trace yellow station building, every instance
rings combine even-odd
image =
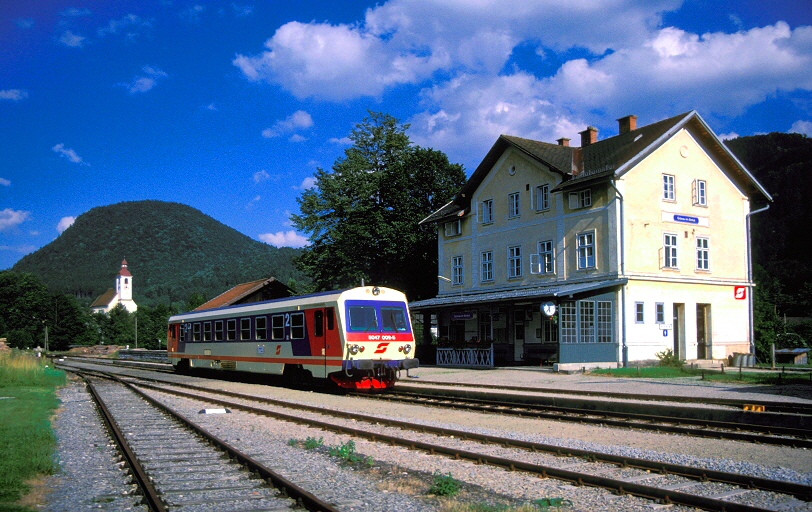
[[[497,364],[557,363],[560,369],[620,365],[655,359],[655,354],[669,348],[682,359],[725,359],[735,353],[753,352],[749,216],[766,208],[772,197],[717,137],[698,113],[694,111],[638,128],[635,115],[620,118],[619,134],[599,141],[595,127],[582,131],[580,148],[561,138],[556,145],[502,134],[455,198],[421,222],[439,224],[438,250],[440,290],[436,298],[410,303],[413,314],[435,319],[441,343],[463,348],[494,345]]]

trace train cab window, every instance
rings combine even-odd
[[[376,311],[374,306],[357,306],[348,306],[349,320],[349,327],[351,331],[371,331],[379,329],[378,328]]]
[[[321,310],[316,310],[314,313],[314,336],[319,337],[324,336],[324,312]]]
[[[223,341],[224,337],[224,325],[222,320],[216,320],[214,327],[214,341]]]
[[[201,340],[201,323],[197,322],[193,324],[193,336],[192,341],[196,342],[200,342]]]
[[[284,317],[283,315],[275,315],[271,317],[272,322],[272,340],[282,340],[285,338]]]
[[[267,340],[267,317],[263,316],[258,316],[255,320],[255,340]]]
[[[236,340],[237,333],[236,332],[236,319],[228,319],[227,322],[226,333],[227,337],[227,341],[232,341]]]
[[[240,340],[251,340],[251,318],[241,318],[240,321]]]
[[[408,327],[405,312],[403,308],[398,306],[382,306],[381,309],[383,331],[392,331],[403,332],[408,331]]]
[[[304,339],[305,335],[305,324],[304,320],[305,316],[304,313],[290,313],[290,331],[291,339]]]
[[[191,334],[191,325],[189,324],[184,324],[182,325],[181,326],[180,333],[180,337],[181,341],[186,342],[190,342],[192,341]]]
[[[212,340],[212,327],[211,322],[204,322],[203,325],[203,341],[207,342]]]
[[[328,308],[325,310],[327,321],[327,330],[334,330],[335,326],[335,320],[334,309],[332,308]]]

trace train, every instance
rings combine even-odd
[[[177,372],[186,372],[193,368],[201,368],[278,375],[294,383],[321,382],[347,389],[385,389],[393,386],[403,370],[409,371],[420,366],[415,354],[415,341],[406,296],[398,290],[375,286],[363,286],[354,288],[224,307],[192,311],[175,315],[168,319],[168,356]]]

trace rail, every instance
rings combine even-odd
[[[436,355],[436,366],[472,367],[477,368],[490,367],[494,367],[494,356],[493,343],[487,348],[437,348]]]

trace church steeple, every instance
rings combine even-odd
[[[116,279],[116,290],[120,301],[132,301],[132,275],[129,271],[126,259],[124,259],[121,265],[121,269]]]

